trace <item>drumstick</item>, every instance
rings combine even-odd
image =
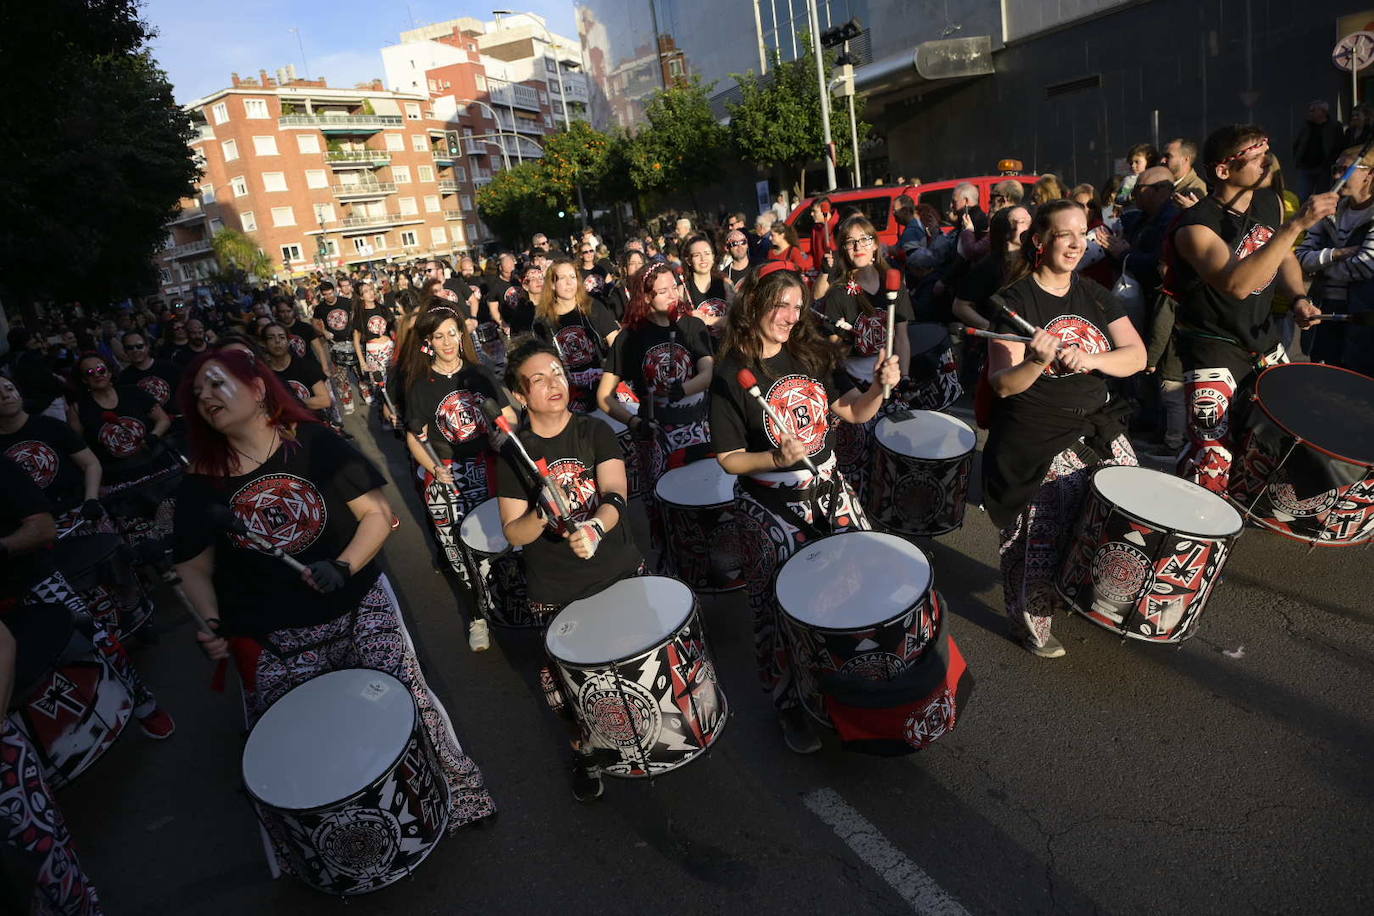
[[[1332,187],[1329,193],[1338,193],[1347,184],[1374,146],[1374,137],[1370,138],[1363,146],[1350,165]],[[1328,219],[1335,221],[1335,216],[1331,215]]]
[[[965,333],[969,336],[986,339],[1027,344],[1031,342],[1032,338],[1025,336],[1010,334],[1004,334],[982,329],[970,327],[964,327]]]
[[[737,374],[737,382],[748,394],[756,399],[764,413],[778,428],[780,435],[788,431],[788,427],[781,418],[772,408],[759,389],[756,377],[748,368],[741,368]],[[808,469],[819,478],[820,472],[809,456],[803,456],[802,460]]]
[[[889,268],[886,272],[884,278],[884,291],[887,302],[886,330],[887,352],[889,358],[895,351],[894,333],[895,323],[895,308],[899,292],[903,284],[902,272],[895,268]],[[885,400],[891,397],[892,386],[884,384],[883,395]]]
[[[540,482],[552,501],[559,521],[567,531],[572,532],[571,513],[562,488],[548,476],[547,471],[529,455],[513,428],[493,399],[487,397],[482,404],[482,411],[490,423],[501,429],[512,443],[534,479]]]
[[[1000,310],[1017,329],[1023,334],[1029,337],[1034,335],[1036,328],[1005,303],[1005,301],[998,299],[998,306]]]
[[[1374,326],[1374,311],[1364,311],[1355,313],[1339,314],[1321,314],[1313,316],[1312,320],[1347,323],[1362,326]]]
[[[212,524],[247,539],[262,551],[280,560],[299,574],[305,572],[307,567],[279,548],[273,545],[262,536],[250,530],[228,507],[221,504],[214,504],[210,507],[209,516]]]
[[[406,428],[416,438],[435,469],[433,475],[436,481],[446,488],[452,496],[456,496],[456,488],[452,485],[444,482],[439,478],[438,473],[444,466],[431,444],[425,431],[425,424],[417,419],[412,419]]]
[[[852,324],[841,318],[832,318],[813,306],[811,310],[818,320],[824,324],[830,325],[839,330],[852,333],[854,329]]]

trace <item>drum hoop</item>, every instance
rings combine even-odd
[[[699,602],[694,591],[678,578],[669,576],[655,576],[677,582],[687,588],[692,597],[687,614],[656,643],[619,657],[596,662],[573,662],[565,659],[552,650],[548,643],[548,633],[567,607],[563,608],[549,620],[543,641],[545,650],[556,663],[577,670],[596,670],[611,666],[618,666],[638,658],[663,646],[667,640],[679,633],[694,616],[700,621]]]
[[[1093,494],[1111,506],[1112,510],[1132,520],[1148,526],[1153,530],[1164,532],[1174,536],[1183,535],[1195,540],[1218,541],[1237,537],[1244,531],[1248,512],[1240,508],[1228,497],[1219,497],[1236,512],[1240,519],[1240,526],[1233,532],[1221,535],[1211,535],[1194,533],[1180,528],[1175,528],[1147,518],[1123,508],[1108,497],[1098,488],[1096,479],[1098,473],[1111,467],[1127,467],[1123,465],[1111,465],[1097,469],[1093,474],[1090,483]]]
[[[718,503],[702,504],[684,504],[665,499],[657,494],[657,486],[654,491],[659,503],[664,506],[668,506],[676,509],[691,510],[702,510],[727,508],[733,506],[735,502],[734,498]]]
[[[1348,457],[1321,446],[1310,440],[1304,439],[1277,418],[1265,405],[1260,393],[1260,385],[1265,376],[1276,370],[1291,366],[1320,366],[1325,369],[1344,372],[1365,379],[1370,377],[1344,367],[1310,362],[1292,362],[1272,366],[1265,369],[1256,377],[1251,396],[1252,400],[1270,421],[1295,440],[1297,444],[1314,450],[1349,465],[1371,469],[1374,465]]]
[[[961,461],[974,455],[978,448],[977,443],[977,431],[974,429],[974,445],[965,452],[960,454],[941,458],[911,455],[889,448],[877,433],[877,428],[882,422],[891,420],[890,415],[878,418],[878,422],[874,425],[873,439],[884,451],[899,457],[928,462],[948,462]],[[951,414],[946,414],[961,423],[964,422]],[[943,411],[924,411],[930,413],[943,413]],[[893,426],[899,421],[892,421]]]
[[[886,619],[859,627],[839,628],[825,627],[811,624],[796,617],[777,598],[776,579],[788,562],[802,552],[800,549],[778,567],[773,580],[773,593],[778,607],[784,617],[795,624],[813,631],[841,635],[886,626],[915,610],[920,604],[914,604]],[[829,538],[853,534],[876,534],[895,538],[909,544],[906,539],[885,531],[870,530],[866,531],[852,530],[831,533],[810,543],[806,549]],[[921,597],[926,598],[935,591],[933,565],[927,557],[929,582]],[[924,556],[924,552],[916,549]]]
[[[295,814],[307,814],[332,809],[354,800],[375,787],[377,780],[395,771],[403,758],[407,747],[414,740],[417,728],[423,732],[422,718],[408,687],[394,675],[381,669],[361,667],[353,669],[338,669],[318,674],[296,685],[264,711],[263,716],[292,691],[319,678],[344,670],[368,670],[387,675],[397,681],[411,701],[412,715],[412,728],[406,741],[390,764],[386,767],[370,782],[343,798],[308,807],[289,807],[273,803],[259,797],[244,774],[241,754],[240,776],[245,788],[251,799],[275,811],[289,812]],[[251,729],[247,738],[253,737]],[[243,751],[247,752],[247,740]],[[443,778],[437,780],[442,783]]]

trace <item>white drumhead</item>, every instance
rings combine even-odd
[[[667,471],[660,479],[655,489],[659,499],[676,505],[691,506],[713,506],[733,501],[736,476],[726,473],[714,458],[707,458]]]
[[[876,426],[876,438],[882,446],[899,455],[922,459],[940,460],[962,457],[974,450],[977,440],[976,432],[966,424],[951,415],[934,411],[912,410],[910,418],[902,419],[886,416]]]
[[[865,531],[844,533],[823,538],[798,552],[784,563],[776,579],[777,596],[784,612],[802,623],[823,629],[854,630],[890,621],[914,606],[931,586],[933,572],[924,554],[908,541],[889,534]]]
[[[622,423],[603,411],[598,409],[590,412],[588,415],[596,418],[608,424],[612,430],[614,434],[618,436],[627,429],[626,424]],[[627,405],[627,409],[631,409]]]
[[[668,636],[680,629],[694,608],[694,595],[688,587],[676,579],[653,576],[624,578],[595,595],[571,603],[558,613],[548,627],[544,643],[550,655],[569,664],[592,665],[631,658],[664,642]]]
[[[493,497],[482,502],[464,518],[460,526],[460,535],[464,543],[474,550],[489,555],[496,555],[505,551],[509,544],[504,534],[499,511],[499,498]]]
[[[413,731],[416,713],[413,698],[403,683],[386,673],[368,669],[345,669],[324,674],[294,688],[272,705],[253,727],[244,750],[242,765],[244,782],[254,797],[271,806],[292,810],[312,809],[342,801],[372,784],[396,762]]]
[[[1243,526],[1241,517],[1235,508],[1223,498],[1198,485],[1166,473],[1141,467],[1112,466],[1100,469],[1093,475],[1093,485],[1102,496],[1123,510],[1148,522],[1183,533],[1206,537],[1223,537],[1237,534]]]

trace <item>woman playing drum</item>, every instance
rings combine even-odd
[[[712,385],[711,422],[717,459],[726,472],[736,475],[736,516],[746,593],[753,612],[756,655],[762,686],[771,692],[789,748],[799,753],[811,753],[821,747],[800,707],[772,587],[774,571],[804,544],[833,531],[870,527],[849,485],[835,467],[832,413],[847,423],[863,423],[875,417],[882,401],[882,386],[899,380],[897,358],[880,353],[873,386],[861,393],[836,366],[836,350],[819,332],[804,279],[785,263],[769,263],[745,282],[739,299],[729,313],[719,368]],[[754,374],[760,391],[785,428],[766,418],[757,400],[742,387],[738,375],[745,368]]]
[[[1144,368],[1145,348],[1133,326],[1106,289],[1073,273],[1087,245],[1087,219],[1081,207],[1066,199],[1041,206],[1025,239],[1023,265],[1018,277],[994,301],[1022,315],[1037,328],[1030,344],[990,340],[988,378],[997,399],[983,456],[983,482],[986,510],[1000,529],[1001,561],[1006,609],[1015,634],[1034,655],[1049,658],[1064,656],[1065,648],[1049,631],[1058,598],[1053,585],[1092,471],[1101,464],[1137,464],[1124,428],[1129,405],[1110,402],[1104,375],[1125,379]],[[996,323],[998,330],[1020,333],[1004,314]]]
[[[543,289],[536,304],[535,334],[543,339],[550,341],[562,356],[569,371],[572,390],[570,409],[581,414],[596,410],[595,398],[602,373],[602,358],[621,331],[611,312],[599,300],[590,295],[571,260],[559,256],[549,267]]]
[[[219,635],[197,634],[202,646],[213,659],[234,656],[241,676],[250,728],[281,695],[310,678],[337,669],[363,667],[387,672],[405,683],[414,698],[450,790],[451,829],[490,815],[495,808],[474,762],[462,751],[443,705],[427,685],[393,591],[374,561],[391,530],[391,511],[380,489],[386,481],[366,459],[301,406],[267,367],[242,352],[222,350],[195,360],[181,392],[193,459],[178,500],[175,557],[186,592],[198,613]],[[213,516],[226,508],[258,541],[214,525]],[[300,573],[258,548],[263,541],[307,567]]]

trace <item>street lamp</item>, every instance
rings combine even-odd
[[[824,76],[823,51],[819,35],[819,19],[816,6],[816,0],[808,0],[807,4],[809,21],[815,59],[820,99],[823,131],[824,151],[828,191],[836,190],[837,184],[834,163],[829,104],[829,92]]]
[[[502,153],[503,163],[506,170],[510,169],[509,157],[504,140],[500,121],[495,110],[488,104],[479,100],[471,99],[457,99],[456,102],[460,104],[475,104],[485,109],[490,115],[497,128],[497,135],[500,140],[500,145]],[[519,149],[517,136],[517,151]]]

